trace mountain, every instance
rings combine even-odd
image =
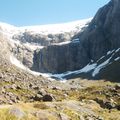
[[[111,0],[108,4],[101,8],[99,10],[93,19],[82,20],[68,23],[62,24],[35,26],[18,27],[4,23],[0,22],[0,120],[61,120],[119,120],[120,116],[120,85],[119,81],[120,77],[119,71],[120,71],[120,28],[120,4],[119,0]]]
[[[59,87],[64,89],[63,83],[59,81],[52,81],[55,80],[51,78],[51,74],[43,73],[39,73],[31,70],[33,67],[33,60],[35,52],[40,50],[50,45],[62,45],[71,43],[70,38],[80,31],[81,31],[87,26],[90,19],[86,20],[84,20],[63,24],[52,25],[38,26],[22,27],[18,27],[4,23],[0,22],[0,91],[0,104],[12,104],[21,101],[26,102],[42,100],[40,95],[37,96],[37,92],[43,88],[43,96],[47,94],[47,96],[51,99],[53,99],[50,93],[46,91],[46,90],[50,89],[55,86]],[[67,83],[65,88],[69,89],[72,86],[68,84]],[[71,30],[69,30],[65,28],[69,28]]]
[[[17,27],[4,23],[0,23],[0,32],[3,36],[7,37],[8,41],[7,41],[10,45],[11,43],[11,51],[18,60],[19,60],[25,65],[30,68],[33,66],[33,54],[36,49],[41,49],[45,46],[51,45],[53,44],[57,44],[62,42],[62,44],[65,44],[70,41],[71,37],[73,37],[78,31],[82,31],[83,27],[85,27],[90,20],[91,19],[85,19],[87,20],[82,20],[68,23],[51,25],[32,26],[22,27]]]
[[[5,47],[8,43],[9,50],[4,49],[8,53],[8,57],[13,63],[22,68],[34,71],[41,73],[49,73],[50,76],[60,79],[64,78],[68,79],[78,77],[93,79],[106,79],[114,81],[118,81],[119,77],[119,74],[115,75],[114,71],[118,72],[120,69],[120,63],[119,65],[120,57],[119,59],[120,51],[120,42],[119,31],[120,20],[119,22],[120,13],[118,12],[120,8],[119,5],[119,1],[115,0],[111,0],[108,4],[98,10],[98,11],[93,19],[89,19],[61,24],[47,25],[35,26],[17,27],[4,23],[0,23],[0,32],[2,36],[6,37],[7,41],[5,41]]]
[[[34,70],[42,72],[51,72],[55,74],[60,73],[64,73],[64,78],[67,72],[68,74],[69,72],[69,78],[73,76],[75,77],[76,75],[77,74],[77,76],[86,78],[86,76],[90,79],[110,79],[114,81],[119,81],[120,76],[119,74],[115,75],[114,71],[119,72],[120,70],[120,57],[119,59],[120,53],[120,27],[119,29],[120,23],[120,19],[119,21],[120,15],[120,11],[119,13],[120,7],[120,1],[118,0],[111,0],[108,4],[103,7],[99,9],[95,16],[86,28],[81,32],[72,37],[71,40],[72,42],[66,45],[59,46],[57,45],[49,46],[39,51],[35,52],[34,64],[35,66]],[[94,65],[94,68],[90,68],[90,70],[84,71],[82,70],[87,67],[90,66]],[[75,71],[79,71],[77,70],[82,71],[79,75]],[[107,54],[110,53],[112,54]]]
[[[4,41],[7,45],[8,43],[9,49],[3,48],[10,54],[5,58],[7,58],[9,62],[9,58],[11,62],[22,68],[26,68],[22,66],[26,65],[25,66],[27,67],[34,70],[33,68],[35,67],[34,64],[34,60],[35,56],[34,55],[36,51],[36,49],[40,49],[40,50],[46,46],[57,45],[62,45],[67,44],[71,42],[70,39],[77,33],[83,30],[88,24],[91,20],[92,19],[84,19],[86,20],[82,20],[68,23],[59,24],[47,25],[35,26],[17,27],[4,23],[1,22],[0,25],[0,31],[2,38],[7,39]],[[4,45],[5,47],[7,46],[5,45]],[[19,65],[22,64],[24,64],[23,65]],[[1,44],[2,46],[2,43]]]

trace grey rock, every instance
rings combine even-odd
[[[37,94],[34,96],[30,98],[33,99],[35,101],[41,101],[43,97],[42,95],[38,94]]]
[[[4,87],[0,87],[0,92],[1,94],[5,93],[5,91]]]
[[[39,90],[40,89],[39,86],[33,86],[32,88],[35,90]]]
[[[87,55],[85,50],[79,45],[81,44],[70,43],[72,44],[62,45],[63,46],[55,45],[46,47],[39,51],[36,51],[34,54],[33,65],[32,69],[36,71],[43,72],[60,73],[68,71],[71,71],[82,68],[83,67],[89,62],[89,59]]]
[[[31,88],[34,86],[33,83],[30,83],[29,86]]]
[[[120,90],[120,84],[117,84],[115,87],[116,90]]]
[[[42,46],[47,46],[52,44],[57,43],[63,42],[68,40],[76,33],[70,34],[71,33],[66,33],[52,34],[45,35],[43,34],[36,34],[38,33],[34,34],[36,33],[33,34],[31,30],[31,33],[30,31],[26,31],[21,34],[17,34],[13,36],[13,39],[18,40],[19,40],[23,43],[27,43],[26,42],[34,44],[38,44]]]
[[[16,89],[22,89],[22,88],[19,84],[18,86],[17,84]]]
[[[0,73],[0,79],[2,79],[4,77],[2,73]]]
[[[56,87],[52,87],[53,90],[62,90],[62,88],[57,86]]]
[[[45,102],[49,101],[53,101],[53,96],[48,94],[44,96],[43,96],[42,100]]]
[[[10,115],[11,114],[19,119],[23,118],[25,115],[25,113],[21,110],[20,109],[15,107],[16,108],[11,108],[9,111]]]
[[[18,85],[15,84],[11,85],[11,89],[16,90],[17,86]]]
[[[41,89],[36,93],[42,95],[43,96],[47,94],[47,92],[43,89]]]
[[[120,105],[117,105],[116,107],[119,111],[120,109]]]
[[[68,116],[62,113],[60,113],[59,116],[60,116],[60,120],[70,120]]]

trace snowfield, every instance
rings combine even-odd
[[[47,34],[45,35],[50,34],[55,34],[68,32],[75,31],[80,31],[84,26],[85,28],[85,24],[87,27],[87,23],[89,23],[90,22],[92,18],[88,18],[90,19],[86,19],[73,22],[66,23],[56,24],[43,25],[31,26],[19,27],[19,30],[22,31],[30,31],[34,33]]]
[[[17,27],[9,24],[3,23],[5,22],[0,22],[0,29],[5,32],[12,35],[15,33],[29,31],[34,33],[47,34],[55,34],[69,32],[76,31],[80,31],[83,27],[87,26],[87,22],[88,23],[93,19],[91,18],[87,19],[85,19],[72,22],[57,24],[40,25],[31,26]]]

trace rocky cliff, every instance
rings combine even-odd
[[[20,34],[15,34],[13,37],[13,39],[17,40],[16,39],[24,43],[28,42],[26,43],[37,44],[42,46],[46,46],[51,45],[55,43],[65,42],[66,41],[70,40],[75,33],[73,32],[63,33],[51,34],[53,33],[49,34],[46,34],[48,35],[44,34],[33,33],[30,31],[26,31]]]
[[[80,43],[79,41],[77,42],[71,42],[70,44],[58,45],[54,45],[46,47],[43,49],[39,51],[37,51],[34,53],[34,57],[33,61],[34,65],[33,66],[33,70],[41,72],[59,73],[60,73],[68,71],[71,71],[82,68],[83,67],[89,62],[89,59],[85,52],[85,51],[82,47],[81,45],[80,47]]]
[[[78,36],[81,42],[81,44],[86,50],[86,52],[90,58],[96,61],[98,59],[102,56],[106,54],[108,51],[119,48],[120,46],[120,27],[119,29],[120,23],[120,5],[120,1],[118,0],[111,0],[108,4],[103,7],[99,9],[97,13],[91,22],[89,26],[84,32],[77,35],[77,38]]]
[[[67,71],[71,71],[83,68],[83,67],[92,62],[97,64],[98,67],[99,65],[100,64],[96,62],[100,59],[101,59],[102,56],[108,56],[107,51],[108,52],[113,50],[117,50],[120,46],[120,18],[120,1],[118,0],[111,0],[108,4],[103,7],[99,9],[97,13],[87,28],[84,29],[84,31],[79,33],[72,38],[73,41],[77,39],[80,41],[77,44],[73,42],[72,44],[72,42],[66,45],[62,46],[49,46],[39,51],[35,52],[34,57],[34,65],[33,69],[37,71],[44,72],[61,73]],[[119,62],[119,59],[117,59],[119,56],[118,54],[114,59],[115,60],[116,58],[118,62]],[[107,59],[108,61],[108,57],[104,60],[104,63]],[[119,65],[118,68],[115,68],[120,70],[120,69]],[[110,59],[113,57],[111,56],[109,59]],[[109,76],[109,75],[110,74],[106,75]]]

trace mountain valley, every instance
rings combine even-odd
[[[107,4],[99,9],[95,16],[92,18],[67,23],[59,24],[44,25],[19,27],[14,26],[6,23],[0,22],[0,120],[120,120],[120,49],[120,5],[120,0],[112,0]]]

